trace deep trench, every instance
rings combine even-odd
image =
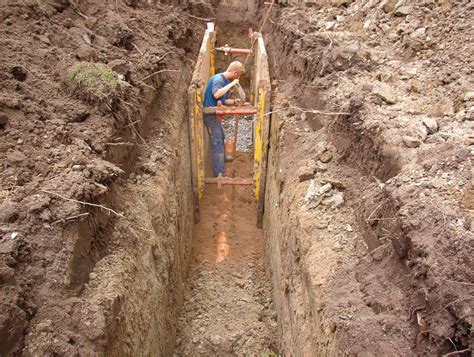
[[[159,293],[158,301],[143,301],[139,294],[134,298],[141,304],[157,309],[154,316],[156,332],[141,330],[142,336],[129,337],[135,330],[121,331],[120,325],[109,327],[117,340],[109,338],[107,355],[136,351],[181,356],[273,355],[279,353],[302,355],[316,351],[331,351],[331,346],[320,349],[312,345],[305,346],[307,339],[317,341],[324,338],[322,333],[314,332],[314,337],[304,336],[309,331],[299,314],[307,315],[316,321],[320,318],[313,305],[316,300],[308,276],[303,276],[299,262],[299,247],[282,252],[278,242],[280,225],[279,218],[282,187],[275,186],[282,180],[277,176],[281,169],[277,152],[281,119],[276,116],[270,140],[273,150],[270,154],[272,162],[265,202],[269,207],[266,214],[266,230],[256,228],[256,205],[251,187],[228,186],[220,189],[210,185],[206,187],[200,210],[201,221],[195,225],[191,244],[188,227],[193,225],[189,203],[190,187],[179,189],[187,198],[177,207],[173,200],[164,203],[175,207],[172,214],[179,216],[174,221],[167,215],[158,214],[153,223],[156,238],[164,241],[152,248],[152,274],[162,281],[152,291],[166,290]],[[249,27],[257,28],[258,24],[252,22],[248,13],[246,21],[237,21],[239,7],[220,6],[217,11],[218,18],[216,23],[219,29],[216,46],[228,44],[234,47],[248,48],[250,44],[246,33]],[[252,177],[253,161],[250,153],[239,153],[233,163],[226,163],[226,172],[232,177]],[[190,156],[184,162],[179,160],[174,165],[172,177],[176,179],[180,172],[187,178],[181,185],[190,185]],[[231,60],[245,61],[245,56],[226,57],[219,54],[216,58],[216,72],[223,72]],[[294,287],[288,287],[288,277],[279,269],[294,269],[291,280],[298,280]],[[324,106],[316,97],[301,97],[306,105]],[[247,92],[250,82],[248,73],[240,80]],[[185,145],[177,152],[180,157],[189,155],[189,148]],[[185,132],[180,135],[182,142],[187,143],[186,123],[180,123]],[[163,267],[160,256],[162,251],[166,251],[167,269]],[[276,65],[281,65],[278,53],[269,53]],[[266,46],[272,51],[282,44],[272,46],[268,41],[271,37],[265,36]],[[311,294],[301,300],[296,286],[303,287],[303,294]],[[286,254],[292,262],[286,268],[282,268]],[[372,162],[383,166],[385,159],[376,157]],[[206,175],[212,176],[209,157]],[[138,341],[148,341],[146,346],[139,347]],[[177,232],[170,235],[173,226],[177,225]],[[173,237],[180,237],[179,242],[168,240]],[[372,150],[370,141],[364,151]],[[334,333],[328,333],[331,339],[335,338]],[[323,124],[319,123],[316,129],[322,128]],[[301,275],[301,281],[295,277]],[[181,114],[186,118],[186,111]],[[350,141],[352,134],[347,134]]]
[[[200,204],[200,221],[195,226],[186,291],[184,297],[184,304],[178,315],[178,331],[175,355],[182,356],[199,355],[206,356],[277,354],[276,330],[277,324],[273,303],[268,269],[266,264],[263,231],[257,227],[257,207],[252,186],[229,185],[218,188],[214,185],[206,185],[203,198]],[[238,48],[249,48],[251,43],[248,34],[249,22],[221,22],[217,21],[218,33],[216,40],[216,48],[226,44]],[[225,164],[226,175],[230,177],[252,178],[253,174],[253,151],[238,151],[234,160]],[[227,55],[216,53],[216,73],[224,72],[231,61],[245,62],[245,55]],[[251,69],[247,71],[240,79],[241,84],[249,97]],[[251,126],[245,126],[244,134],[241,124],[240,131],[241,136],[252,137]],[[234,125],[234,117],[224,117],[223,128]],[[206,177],[213,176],[211,165],[207,164]],[[240,120],[252,122],[252,117],[247,117]],[[233,131],[227,130],[227,140]],[[253,55],[249,59],[249,64],[253,63]]]
[[[123,242],[108,232],[114,229],[130,236],[130,228],[111,218],[99,210],[90,210],[96,217],[94,221],[78,225],[80,239],[73,248],[68,295],[72,298],[81,297],[91,300],[76,308],[74,316],[90,321],[99,320],[104,331],[93,336],[86,354],[102,353],[109,356],[126,355],[201,356],[254,355],[271,356],[278,353],[291,356],[333,355],[339,351],[335,323],[327,322],[321,297],[326,293],[303,268],[302,257],[307,248],[305,238],[299,236],[305,223],[297,214],[291,215],[294,184],[289,181],[295,158],[290,155],[306,153],[296,140],[290,148],[280,148],[285,118],[273,115],[263,230],[256,228],[256,205],[251,187],[229,186],[219,190],[214,186],[206,187],[201,207],[201,222],[194,224],[191,182],[191,161],[188,137],[186,91],[193,68],[185,68],[183,78],[177,86],[160,85],[160,95],[150,98],[151,105],[144,110],[142,133],[165,133],[164,138],[148,134],[150,147],[165,147],[172,154],[163,159],[163,167],[152,182],[139,181],[129,187],[115,187],[103,202],[108,206],[124,206],[128,212],[134,212],[135,223],[152,234],[139,234]],[[366,176],[373,175],[383,181],[395,176],[400,169],[395,159],[379,150],[370,139],[353,130],[348,123],[358,117],[340,117],[331,130],[340,139],[334,145],[343,153],[341,164],[353,169],[355,179],[370,185]],[[373,202],[364,203],[357,217],[366,243],[371,249],[386,248],[379,239],[380,231],[388,229],[395,233],[394,242],[396,258],[405,259],[407,243],[397,221],[370,228],[363,219],[379,205],[383,208],[380,220],[396,214],[395,203],[381,194],[372,196]],[[241,3],[236,6],[220,6],[217,10],[220,31],[216,46],[249,47],[247,32],[249,27],[257,28],[256,8],[243,14]],[[291,64],[284,68],[286,53],[279,53],[292,39],[277,31],[264,38],[272,62],[270,69],[283,68],[278,77],[283,80],[292,75]],[[248,177],[252,175],[253,162],[250,153],[239,153],[234,162],[226,164],[230,176]],[[126,152],[116,149],[109,160],[123,162],[128,175],[133,174],[138,152]],[[300,96],[302,106],[324,107],[317,96],[312,93]],[[329,126],[323,119],[315,118],[309,125],[314,132]],[[219,57],[216,70],[224,70],[231,58]],[[368,301],[366,307],[376,314],[380,313],[381,305]],[[395,271],[400,276],[406,276],[407,268],[397,261]],[[157,120],[169,116],[170,111],[176,113],[176,122]],[[360,283],[364,283],[366,271],[357,266]],[[108,294],[108,284],[122,287]],[[315,268],[324,271],[324,264],[316,260]],[[362,199],[359,193],[351,192],[354,201]],[[105,272],[104,279],[90,278]],[[246,87],[250,80],[244,76],[242,82]],[[101,306],[103,316],[98,312],[96,306]],[[407,285],[407,280],[400,280],[400,285]],[[81,333],[90,336],[86,328]]]
[[[252,186],[225,186],[221,189],[207,184],[200,207],[200,222],[195,225],[192,215],[191,156],[189,146],[187,102],[186,90],[192,68],[186,68],[186,73],[178,86],[163,86],[159,98],[154,98],[144,117],[152,120],[142,127],[142,135],[163,131],[170,136],[165,145],[177,155],[175,160],[166,161],[165,168],[155,181],[159,188],[146,184],[137,193],[147,196],[137,200],[143,210],[150,215],[153,235],[145,239],[142,249],[138,241],[137,250],[138,264],[132,264],[132,268],[145,282],[128,285],[129,295],[114,302],[108,315],[106,355],[129,355],[137,352],[146,355],[208,356],[278,354],[277,317],[273,302],[269,267],[265,257],[265,242],[263,230],[257,227],[257,208]],[[248,29],[254,25],[251,20],[237,21],[236,11],[241,11],[241,5],[228,7],[220,6],[217,10],[218,18],[216,24],[219,29],[215,46],[228,44],[234,47],[250,48]],[[253,174],[253,152],[239,152],[232,163],[226,163],[226,173],[232,177],[252,178]],[[86,266],[86,271],[79,269],[79,287],[83,287],[96,263],[80,260],[91,255],[77,254],[78,260],[73,266]],[[232,60],[245,61],[245,56],[226,56],[216,55],[216,72],[223,72]],[[119,191],[113,201],[136,200],[131,192]],[[168,111],[175,111],[176,125],[169,121],[160,124],[157,118],[166,117]],[[250,74],[249,70],[240,80],[249,96]],[[213,176],[209,156],[206,165],[206,177]],[[142,226],[147,226],[148,217],[143,217]],[[157,138],[151,134],[151,146]],[[156,145],[162,149],[162,143],[157,139]]]

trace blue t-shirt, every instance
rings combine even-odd
[[[206,88],[204,96],[204,107],[217,107],[217,101],[220,100],[224,105],[225,100],[229,98],[230,92],[225,93],[223,96],[217,99],[212,95],[220,89],[229,84],[229,80],[227,80],[223,73],[219,73],[211,77]]]

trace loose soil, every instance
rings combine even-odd
[[[273,70],[274,88],[272,127],[264,225],[268,239],[275,297],[280,327],[281,350],[285,355],[354,356],[470,355],[473,347],[471,327],[473,322],[473,280],[472,141],[473,100],[468,93],[473,89],[472,56],[461,54],[472,36],[472,26],[467,26],[473,11],[471,2],[398,2],[352,1],[339,5],[334,2],[316,1],[277,9],[272,18],[271,35],[267,40]]]
[[[199,224],[194,227],[188,135],[186,92],[207,18],[218,17],[217,24],[228,31],[219,41],[247,48],[246,29],[265,14],[263,1],[156,1],[26,0],[3,2],[0,8],[0,352],[1,356],[142,355],[255,355],[277,352],[285,356],[471,356],[473,348],[474,187],[472,170],[474,102],[472,1],[421,0],[289,1],[275,5],[263,30],[271,64],[273,114],[263,233],[255,228],[255,209],[251,187],[207,187]],[[243,153],[228,167],[235,176],[251,176],[252,159]]]
[[[220,189],[215,185],[207,185],[201,207],[201,220],[195,227],[195,236],[193,244],[188,288],[185,294],[184,306],[179,319],[178,347],[176,353],[183,356],[197,355],[202,356],[239,356],[258,355],[275,351],[276,342],[274,338],[277,324],[271,296],[271,287],[266,274],[264,251],[264,240],[262,230],[256,228],[256,206],[252,186],[225,186]],[[253,155],[240,152],[232,163],[226,163],[226,174],[232,177],[251,177],[253,169]]]

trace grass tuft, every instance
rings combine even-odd
[[[70,79],[75,88],[79,89],[84,92],[90,100],[108,101],[116,96],[121,91],[122,87],[127,86],[127,82],[123,81],[122,76],[117,73],[105,65],[101,64],[84,62],[80,62],[73,67],[70,73]]]

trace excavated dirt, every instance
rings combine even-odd
[[[226,38],[245,47],[245,27],[263,18],[264,1],[158,1],[27,0],[3,2],[0,6],[0,181],[0,356],[141,355],[250,355],[319,356],[471,356],[474,345],[472,333],[474,298],[474,232],[473,133],[474,105],[473,1],[420,0],[280,1],[274,6],[263,30],[271,64],[273,105],[263,232],[255,228],[255,206],[251,187],[206,188],[200,223],[194,226],[188,134],[186,93],[206,20],[217,15],[217,25],[227,29]],[[243,153],[228,168],[233,176],[250,176],[252,159]]]
[[[183,10],[163,5],[151,6],[144,2],[44,1],[3,2],[1,6],[0,107],[1,194],[0,277],[1,300],[0,319],[0,355],[98,355],[168,354],[173,350],[176,308],[182,299],[184,277],[189,256],[193,227],[185,95],[202,33],[203,21],[186,15]],[[88,67],[100,74],[100,79],[77,69]],[[75,72],[85,75],[83,83],[73,79]]]
[[[347,1],[339,7],[328,2],[314,1],[301,5],[276,8],[271,18],[271,36],[267,40],[272,62],[275,95],[264,223],[273,277],[281,340],[280,351],[285,355],[352,356],[472,355],[473,292],[472,129],[473,112],[472,39],[473,2],[401,1]]]

